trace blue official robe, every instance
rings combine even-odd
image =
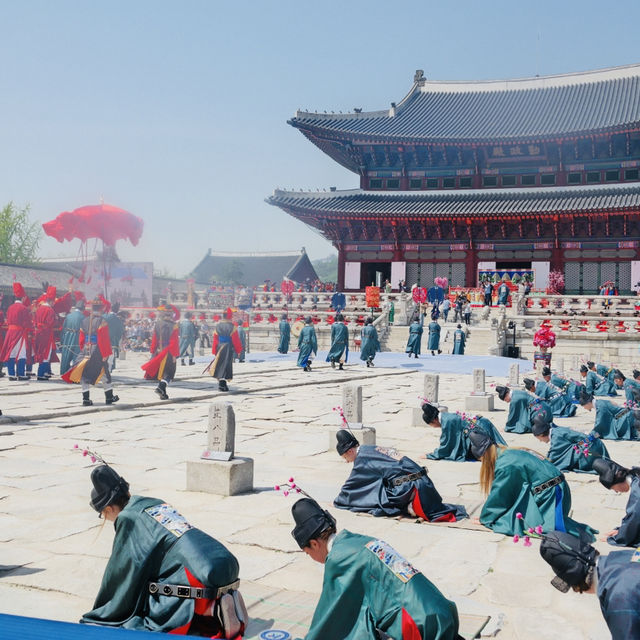
[[[603,615],[612,636],[612,640],[630,640],[640,638],[640,563],[630,561],[635,551],[629,550],[621,550],[610,553],[598,559],[596,568],[598,580],[597,593]]]
[[[550,380],[551,384],[557,387],[566,394],[568,398],[578,400],[580,399],[581,390],[584,386],[582,383],[564,378],[556,374],[552,374]]]
[[[608,543],[614,545],[634,548],[640,546],[640,478],[633,476],[631,483],[628,501],[626,507],[626,513],[620,525],[616,534],[607,538]]]
[[[299,352],[297,362],[297,366],[302,367],[306,366],[312,353],[317,354],[317,338],[313,325],[305,325],[301,331],[298,340]]]
[[[382,631],[388,637],[400,640],[404,638],[427,640],[459,640],[457,606],[450,601],[421,573],[384,541],[342,530],[333,538],[325,564],[322,592],[314,613],[306,640],[366,640],[380,637],[377,631]]]
[[[72,364],[80,356],[79,339],[79,333],[82,328],[83,322],[85,318],[84,312],[78,309],[73,309],[65,318],[62,329],[61,338],[61,350],[60,373],[62,375],[68,371]]]
[[[456,520],[468,517],[465,509],[460,505],[445,504],[429,477],[417,463],[405,456],[400,456],[395,450],[371,445],[360,445],[350,474],[334,502],[334,506],[356,512],[365,512],[377,516],[389,516],[408,515],[407,507],[413,504],[416,491],[419,496],[419,503],[429,521],[436,521],[452,514]],[[393,481],[417,473],[421,473],[420,477],[396,485]]]
[[[509,412],[504,431],[519,434],[532,433],[532,421],[533,417],[538,410],[543,410],[549,423],[553,421],[553,414],[550,406],[539,398],[531,395],[527,391],[515,389],[511,391],[511,400],[509,404]]]
[[[572,417],[576,414],[577,405],[573,403],[573,398],[564,391],[554,385],[543,380],[536,382],[535,394],[550,405],[554,417]]]
[[[601,438],[613,440],[635,440],[639,439],[636,429],[634,412],[627,408],[621,407],[607,400],[598,398],[594,400],[596,416],[593,430],[598,433]]]
[[[466,339],[465,332],[461,329],[457,329],[454,333],[453,342],[453,349],[452,353],[458,355],[463,355],[465,350]]]
[[[429,337],[428,342],[428,350],[435,351],[439,350],[441,327],[437,321],[433,320],[428,326]]]
[[[614,384],[608,380],[599,376],[594,372],[590,370],[587,373],[585,380],[585,388],[588,393],[597,396],[609,396],[613,397],[618,395]]]
[[[381,351],[379,340],[376,328],[371,324],[363,326],[361,333],[361,348],[360,359],[364,361],[368,360],[370,358],[373,360],[377,352]]]
[[[427,456],[430,459],[457,461],[477,460],[470,452],[469,432],[471,427],[488,435],[494,444],[506,445],[505,441],[491,421],[483,417],[478,417],[474,424],[456,413],[441,412],[439,418],[441,425],[440,446]]]
[[[408,342],[405,351],[407,353],[412,353],[419,356],[421,352],[421,340],[423,332],[423,316],[420,316],[420,320],[416,320],[410,325]]]
[[[289,347],[290,338],[291,330],[289,323],[285,320],[281,320],[279,324],[280,338],[278,347],[277,351],[282,354],[288,353]]]
[[[522,535],[526,528],[542,526],[545,533],[556,530],[564,531],[578,537],[583,536],[585,540],[594,541],[597,531],[584,524],[572,520],[569,516],[571,509],[571,496],[569,486],[564,479],[557,484],[538,491],[533,491],[547,482],[559,477],[561,473],[553,464],[532,452],[516,449],[504,449],[499,451],[496,462],[494,480],[480,515],[480,523],[498,533],[509,535]],[[524,516],[524,520],[516,518],[519,512]]]
[[[625,402],[632,404],[640,404],[640,382],[630,378],[626,378],[623,384],[623,388],[625,393]]]
[[[342,358],[343,354],[345,355],[344,360],[347,361],[349,349],[348,350],[349,333],[348,328],[341,322],[335,322],[331,328],[331,342],[330,349],[326,358],[327,362],[333,361],[338,363]]]
[[[546,458],[561,471],[572,471],[580,473],[597,473],[592,469],[593,461],[599,457],[609,459],[609,454],[602,440],[595,434],[586,434],[564,427],[554,425],[550,431],[550,448]],[[589,452],[585,456],[585,450]]]

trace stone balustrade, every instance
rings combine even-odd
[[[629,316],[640,315],[640,297],[634,296],[610,296],[588,295],[545,295],[543,296],[529,296],[523,306],[524,313],[534,315],[592,315],[596,316],[603,314],[607,317]]]

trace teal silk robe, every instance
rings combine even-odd
[[[133,495],[114,523],[115,531],[112,553],[107,565],[93,610],[84,615],[80,622],[141,630],[168,632],[184,628],[194,616],[195,600],[149,593],[148,582],[155,582],[216,588],[230,584],[238,578],[239,566],[235,557],[217,540],[190,525],[174,510],[161,500]]]
[[[550,448],[546,458],[561,471],[572,471],[580,473],[596,473],[592,467],[593,461],[599,457],[609,459],[609,454],[604,444],[597,434],[586,434],[564,427],[554,425],[550,431]],[[589,453],[585,456],[585,450]]]
[[[585,387],[587,392],[595,396],[609,396],[613,397],[618,395],[617,393],[615,384],[607,379],[599,376],[594,372],[590,370],[587,373],[585,380]]]
[[[535,391],[536,395],[549,404],[555,417],[574,417],[577,407],[573,402],[574,398],[566,393],[564,390],[554,385],[543,380],[541,380],[536,383]]]
[[[338,363],[342,358],[343,354],[345,354],[345,362],[348,358],[349,348],[348,350],[349,331],[345,324],[341,322],[335,322],[331,328],[331,346],[325,361],[329,362],[333,360]]]
[[[455,461],[477,460],[470,452],[470,441],[468,435],[471,425],[470,420],[465,420],[458,414],[445,412],[440,414],[441,429],[440,446],[427,456],[430,459],[439,459]],[[483,432],[496,444],[507,445],[499,432],[490,420],[479,416],[473,428]]]
[[[379,340],[376,328],[372,324],[363,326],[361,333],[361,348],[360,359],[364,361],[368,360],[370,357],[372,360],[377,352],[381,351]]]
[[[446,599],[434,585],[385,542],[343,530],[334,539],[325,563],[322,593],[314,613],[310,629],[304,640],[372,640],[378,637],[376,630],[382,631],[395,640],[461,640],[458,634],[458,613],[454,603]]]
[[[634,404],[640,404],[640,382],[630,378],[626,378],[623,384],[623,388],[625,393],[625,399],[627,403]]]
[[[511,391],[511,400],[509,404],[509,412],[504,431],[520,434],[532,433],[532,421],[533,417],[538,410],[542,410],[546,415],[549,422],[553,421],[553,414],[551,408],[547,403],[523,390],[516,389]]]
[[[635,440],[639,439],[636,427],[636,419],[633,411],[627,408],[621,407],[608,400],[597,398],[594,401],[596,414],[594,427],[593,431],[597,433],[602,439],[619,440]]]
[[[432,321],[428,326],[429,337],[428,344],[428,350],[436,351],[440,349],[440,339],[441,327],[438,322]]]
[[[298,340],[299,353],[298,355],[297,366],[305,367],[312,353],[317,354],[317,338],[313,325],[305,325],[301,331]]]
[[[559,484],[534,493],[534,488],[561,475],[560,471],[548,461],[539,457],[531,452],[515,449],[505,449],[500,451],[496,462],[494,480],[480,516],[480,523],[498,533],[509,535],[522,535],[525,528],[541,525],[545,533],[564,527],[567,533],[593,541],[597,532],[586,525],[572,520],[569,516],[571,509],[571,496],[569,486],[565,480]],[[517,513],[524,515],[524,521],[516,517]],[[559,518],[556,507],[561,510],[562,518]]]
[[[576,381],[564,378],[556,374],[552,374],[550,380],[551,384],[557,387],[566,394],[569,398],[574,399],[579,401],[580,397],[580,392],[584,385]]]
[[[461,329],[456,329],[453,336],[453,349],[452,353],[456,355],[463,355],[465,350],[466,339],[465,332]]]
[[[280,336],[279,343],[277,351],[282,354],[288,353],[289,347],[291,329],[289,324],[287,320],[281,320],[279,324],[279,328]]]
[[[73,309],[65,318],[62,329],[61,338],[61,351],[60,374],[62,375],[68,371],[72,364],[80,356],[79,339],[79,333],[82,328],[85,317],[84,312],[78,309]]]
[[[421,342],[423,331],[423,315],[420,320],[416,320],[410,325],[408,342],[405,351],[407,353],[412,353],[419,356],[421,352]]]

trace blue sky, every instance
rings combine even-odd
[[[332,161],[285,122],[298,107],[321,111],[386,108],[409,91],[415,69],[422,68],[428,78],[442,80],[509,78],[570,72],[640,62],[637,27],[640,22],[640,2],[623,0],[613,4],[581,0],[518,2],[460,0],[456,2],[301,1],[133,0],[2,0],[0,10],[0,203],[31,204],[33,219],[45,222],[60,212],[103,200],[143,217],[146,228],[138,248],[121,241],[116,247],[123,260],[148,260],[180,276],[191,270],[210,247],[214,250],[267,251],[306,248],[313,260],[333,253],[331,245],[301,223],[263,201],[276,188],[356,188],[358,177]],[[60,244],[47,238],[41,246],[44,256],[74,255],[79,242]]]

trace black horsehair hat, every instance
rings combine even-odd
[[[343,429],[340,429],[336,434],[337,443],[336,448],[338,454],[342,456],[346,452],[350,449],[359,446],[359,442],[351,432]]]
[[[434,405],[428,402],[422,403],[423,421],[427,424],[429,424],[438,417],[439,413],[439,409]]]
[[[593,401],[593,395],[587,392],[585,388],[581,386],[579,401],[582,406],[589,403]]]
[[[595,367],[595,363],[592,361],[587,361],[586,364],[586,366],[590,369],[594,367]]]
[[[623,381],[627,379],[626,378],[622,372],[618,369],[614,369],[613,376],[614,379],[622,379]]]
[[[310,498],[302,498],[293,505],[291,510],[296,525],[291,533],[299,547],[302,549],[308,546],[310,541],[318,536],[325,530],[336,526],[336,520],[329,512],[321,508],[319,504],[314,500]]]
[[[91,497],[90,504],[99,514],[118,497],[124,497],[128,495],[129,491],[129,485],[126,480],[108,465],[104,464],[93,469],[91,475],[91,479],[93,486],[91,493]]]
[[[637,379],[638,378],[640,378],[640,370],[634,369],[632,373],[633,377]]]
[[[532,422],[532,432],[534,436],[548,435],[551,427],[551,423],[548,419],[544,411],[539,411],[535,413]]]
[[[505,386],[501,386],[499,385],[495,387],[495,389],[497,394],[500,399],[500,400],[504,400],[507,394],[511,391],[509,387]]]
[[[546,376],[550,376],[552,372],[550,368],[551,367],[546,366],[544,368],[543,366],[542,373],[541,371],[543,377]]]
[[[493,441],[484,431],[475,428],[469,430],[470,448],[472,454],[477,460],[481,459],[484,454],[492,444],[496,444]]]
[[[593,461],[592,468],[598,473],[600,482],[606,489],[611,489],[613,485],[624,482],[626,478],[631,472],[630,470],[609,459],[597,458]]]
[[[526,390],[531,390],[535,389],[535,382],[533,379],[529,378],[524,378],[523,381],[524,386]]]
[[[565,593],[572,587],[584,583],[589,571],[595,566],[598,553],[594,547],[576,537],[564,532],[554,531],[543,537],[540,547],[540,553],[543,558],[552,568],[556,576],[550,583],[558,590]]]
[[[585,373],[589,371],[588,367],[586,365],[582,364],[580,367],[580,371],[581,373]]]

